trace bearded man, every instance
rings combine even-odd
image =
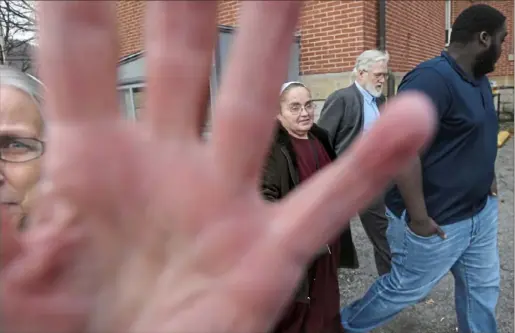
[[[388,75],[388,68],[389,54],[378,50],[367,50],[358,57],[354,69],[355,82],[348,87],[336,91],[329,96],[324,104],[318,124],[328,132],[331,143],[338,155],[343,154],[358,135],[369,130],[379,116],[379,107],[385,100],[382,91]],[[386,237],[386,230],[389,222],[386,217],[383,196],[379,196],[370,206],[359,214],[364,229],[374,248],[375,263],[379,275],[384,275],[390,271],[391,263],[390,249]]]

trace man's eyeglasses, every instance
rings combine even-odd
[[[306,112],[311,113],[315,111],[316,105],[311,101],[303,105],[299,103],[293,103],[288,105],[288,107],[291,113],[297,115],[295,114],[300,114],[303,108]]]
[[[0,136],[0,160],[5,162],[16,163],[21,163],[30,161],[38,158],[43,155],[45,146],[43,142],[37,139],[33,138],[24,138],[9,136]]]
[[[386,80],[388,79],[389,75],[389,73],[375,73],[364,70],[364,72],[366,72],[372,75],[375,79],[379,79],[384,78]]]
[[[373,78],[379,79],[381,78],[388,79],[389,75],[388,73],[373,73],[371,74],[375,77]]]

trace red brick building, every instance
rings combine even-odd
[[[323,99],[333,90],[351,84],[351,73],[355,59],[362,51],[378,47],[379,17],[379,0],[327,1],[306,1],[299,24],[300,46],[298,69],[300,77],[312,90],[316,98]],[[449,29],[455,17],[465,8],[479,1],[471,0],[458,0],[398,1],[386,0],[386,49],[391,55],[390,66],[395,75],[397,85],[405,73],[420,62],[439,54],[445,46],[446,38],[446,29]],[[144,2],[136,1],[118,1],[119,28],[121,41],[121,56],[125,57],[142,50],[142,29]],[[501,58],[497,65],[496,71],[489,76],[501,86],[514,86],[514,58],[513,28],[514,6],[513,1],[497,0],[499,1],[484,1],[497,8],[504,13],[508,20],[509,36],[506,40]],[[226,0],[219,3],[218,23],[225,26],[237,26],[240,1]]]

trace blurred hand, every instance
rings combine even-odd
[[[138,123],[122,120],[116,89],[118,52],[114,1],[43,1],[40,5],[40,57],[42,77],[47,86],[45,115],[48,127],[48,142],[40,195],[31,216],[31,227],[20,239],[3,217],[1,251],[1,324],[3,332],[185,332],[264,332],[271,327],[296,286],[304,268],[321,245],[339,233],[353,214],[365,207],[431,136],[435,121],[429,100],[417,94],[408,94],[393,100],[378,124],[343,157],[277,204],[265,203],[258,192],[262,167],[274,129],[279,89],[286,76],[291,43],[302,1],[243,1],[239,29],[213,113],[213,134],[207,143],[200,136],[216,34],[216,1],[179,1],[147,2],[146,41],[147,84],[145,108]]]

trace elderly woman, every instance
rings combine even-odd
[[[326,132],[314,123],[315,104],[312,100],[310,91],[301,82],[290,82],[283,85],[280,95],[280,111],[278,115],[279,124],[275,139],[270,152],[262,186],[263,194],[267,200],[275,201],[284,197],[297,186],[335,159],[336,155],[329,142]],[[356,253],[349,229],[341,235],[340,239],[323,247],[306,272],[305,277],[298,287],[297,292],[291,304],[275,328],[274,333],[325,333],[342,332],[339,311],[339,302],[338,267],[356,268],[358,264]]]
[[[36,186],[40,176],[40,158],[44,151],[44,144],[42,140],[43,128],[43,121],[40,111],[40,104],[41,100],[40,93],[41,85],[35,78],[13,68],[1,65],[0,70],[0,204],[2,209],[7,211],[18,228],[23,228],[26,215]]]

